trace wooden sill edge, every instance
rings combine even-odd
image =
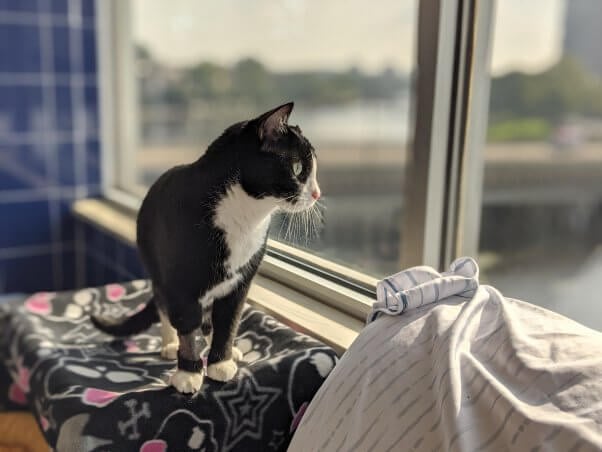
[[[361,321],[357,319],[262,275],[256,275],[248,295],[248,302],[255,307],[273,316],[295,329],[318,339],[332,347],[340,354],[348,348],[364,325]],[[135,219],[132,214],[117,208],[109,202],[99,199],[83,199],[73,202],[72,209],[74,215],[83,221],[95,226],[129,245],[133,245],[135,241],[136,231]]]

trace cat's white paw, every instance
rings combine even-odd
[[[168,360],[173,360],[177,359],[177,354],[179,346],[179,343],[175,343],[171,342],[173,343],[164,344],[161,349],[160,353],[162,358]]]
[[[178,392],[183,393],[195,393],[201,388],[203,380],[203,374],[199,372],[189,372],[182,370],[178,369],[171,377],[170,384],[175,387]]]
[[[232,349],[232,359],[237,362],[243,361],[243,353],[237,347],[233,346]]]
[[[212,379],[217,381],[224,382],[231,380],[235,376],[238,369],[236,364],[233,359],[228,359],[212,364],[207,367],[207,376]]]

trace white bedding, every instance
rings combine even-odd
[[[602,334],[554,313],[521,301],[505,298],[494,287],[478,285],[478,267],[472,258],[461,258],[452,264],[450,272],[439,274],[429,267],[413,268],[393,276],[378,284],[378,298],[368,324],[327,379],[308,408],[290,445],[289,451],[363,450],[368,451],[410,450],[517,451],[602,451]]]

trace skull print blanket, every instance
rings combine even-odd
[[[160,359],[160,338],[157,325],[145,333],[124,340],[111,338],[94,329],[89,319],[91,313],[120,318],[141,308],[150,295],[151,288],[145,280],[133,282],[60,293],[38,293],[0,305],[0,406],[10,409],[20,406],[33,412],[50,446],[59,452],[80,451],[140,451],[144,452],[202,450],[207,451],[230,450],[253,451],[286,450],[295,418],[305,407],[335,364],[337,357],[332,349],[309,337],[294,331],[271,317],[246,306],[235,343],[245,356],[235,379],[227,383],[218,383],[206,378],[200,392],[193,396],[180,394],[166,383],[176,363]]]

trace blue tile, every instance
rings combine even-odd
[[[126,283],[139,278],[133,278],[131,274],[127,273],[125,273],[122,271],[117,270],[116,273],[115,278],[115,282],[122,283]]]
[[[38,0],[0,0],[0,11],[23,12],[38,12]]]
[[[63,143],[58,146],[56,153],[56,157],[58,160],[58,180],[54,180],[52,181],[55,185],[64,187],[68,186],[72,186],[76,184],[74,150],[73,144],[69,143]]]
[[[98,89],[96,85],[87,85],[84,89],[84,100],[86,111],[87,116],[86,121],[87,133],[91,136],[97,137],[99,128],[98,109]]]
[[[44,150],[36,146],[28,145],[23,145],[19,146],[2,146],[2,154],[3,162],[0,166],[0,190],[24,189],[33,188],[44,188],[47,183],[44,155]]]
[[[104,256],[105,238],[104,233],[100,230],[92,227],[91,231],[91,235],[89,240],[87,243],[93,255],[93,254]]]
[[[94,158],[97,162],[100,161],[101,147],[99,140],[97,137],[92,137],[87,140],[86,145],[87,151],[87,155]]]
[[[71,87],[67,85],[60,85],[55,87],[55,98],[56,112],[54,118],[55,124],[57,129],[63,131],[71,131],[73,126]]]
[[[39,291],[50,291],[54,289],[52,270],[52,256],[49,254],[42,255],[0,260],[0,293],[21,292],[29,293]]]
[[[90,19],[94,18],[95,14],[95,0],[82,0],[82,15],[84,18],[88,18]]]
[[[85,278],[84,283],[83,281],[84,286],[89,287],[94,286],[93,281],[92,273],[95,262],[88,251],[86,251],[84,260],[85,264],[85,270],[84,274]]]
[[[86,270],[87,272],[89,285],[94,286],[98,286],[108,284],[116,281],[117,277],[118,279],[117,273],[114,269],[107,267],[104,262],[102,262],[93,256],[90,256],[90,259],[87,259],[87,266]]]
[[[40,71],[40,40],[38,27],[21,25],[3,24],[0,28],[0,72],[37,73]]]
[[[20,189],[25,189],[32,188],[28,181],[21,178],[18,173],[12,171],[4,165],[0,165],[0,191],[4,191]],[[4,193],[5,196],[9,195],[8,193]],[[1,152],[6,153],[4,150]]]
[[[10,203],[0,204],[0,232],[0,248],[30,245],[40,245],[50,243],[50,226],[48,203],[45,201],[36,201],[30,202]]]
[[[62,240],[67,242],[71,242],[75,240],[75,230],[76,220],[71,211],[73,201],[75,197],[71,199],[62,199],[59,204],[60,212],[61,230],[61,234]]]
[[[0,88],[0,117],[2,122],[7,124],[7,132],[10,134],[34,131],[40,127],[39,121],[42,108],[42,90],[40,86],[16,86],[2,85]],[[0,132],[0,143],[2,143],[2,132]],[[0,55],[0,67],[2,64],[2,60]],[[14,77],[20,77],[16,73]]]
[[[86,256],[87,256],[85,248],[76,247],[75,252],[75,263],[76,267],[75,272],[75,288],[81,288],[89,286],[86,272]]]
[[[92,241],[94,234],[96,234],[97,229],[92,226],[88,223],[86,222],[82,222],[82,223],[84,227],[84,240],[86,244],[86,249],[89,250],[91,249]]]
[[[86,273],[87,281],[86,285],[91,286],[98,286],[106,283],[105,268],[101,263],[90,254],[88,254],[86,260]]]
[[[2,156],[3,162],[0,166],[0,190],[8,190],[32,188],[30,179],[23,176],[19,170],[18,155],[19,157],[19,150],[17,146],[12,146],[8,147],[2,146]]]
[[[68,0],[51,0],[50,3],[51,8],[51,12],[54,14],[63,15],[67,15],[68,14],[69,4]]]
[[[83,70],[85,74],[92,75],[96,74],[97,68],[96,45],[96,33],[94,29],[86,29],[86,28],[82,30],[83,36],[82,35],[83,41],[82,45],[83,47]]]
[[[41,142],[34,144],[27,144],[18,146],[17,160],[21,174],[29,180],[32,186],[36,186],[40,187],[45,185],[48,181],[47,168],[47,153],[52,151],[52,147],[50,147],[46,144]]]
[[[101,172],[100,149],[100,145],[99,140],[96,139],[92,140],[88,140],[86,144],[86,158],[87,184],[95,186],[99,186],[101,182]]]
[[[122,280],[122,279],[119,274],[114,268],[115,267],[108,266],[110,267],[105,267],[105,272],[104,276],[105,278],[105,284],[108,283],[114,283]]]
[[[115,258],[116,266],[121,267],[119,268],[125,269],[126,265],[125,264],[125,258],[127,250],[126,248],[127,248],[124,242],[120,240],[116,240],[115,243],[116,250],[115,253]]]
[[[52,30],[53,47],[54,67],[55,74],[56,73],[68,74],[71,70],[70,47],[70,28],[62,26],[55,26]]]
[[[84,95],[85,102],[87,107],[91,108],[97,105],[98,103],[98,88],[95,84],[93,85],[86,85]]]
[[[86,188],[87,188],[87,197],[92,198],[102,198],[103,196],[103,187],[100,185],[92,185],[88,184]]]
[[[84,231],[86,242],[87,262],[86,266],[87,278],[87,284],[92,285],[99,285],[117,281],[124,281],[139,278],[145,274],[135,248],[102,231],[98,230],[94,227],[89,225],[84,225]]]
[[[145,277],[146,273],[143,267],[136,248],[132,247],[128,247],[126,251],[125,260],[125,269],[137,278]]]
[[[96,233],[96,228],[93,228],[89,223],[79,220],[78,219],[79,223],[83,226],[83,239],[85,243],[86,248],[86,252],[89,252],[91,249],[91,244],[93,235]]]
[[[56,290],[70,290],[76,288],[75,274],[76,270],[76,253],[73,251],[64,251],[61,257],[62,261],[63,279],[60,287]]]
[[[117,265],[117,239],[111,235],[104,233],[104,244],[105,242],[104,250],[105,264],[113,268]]]

